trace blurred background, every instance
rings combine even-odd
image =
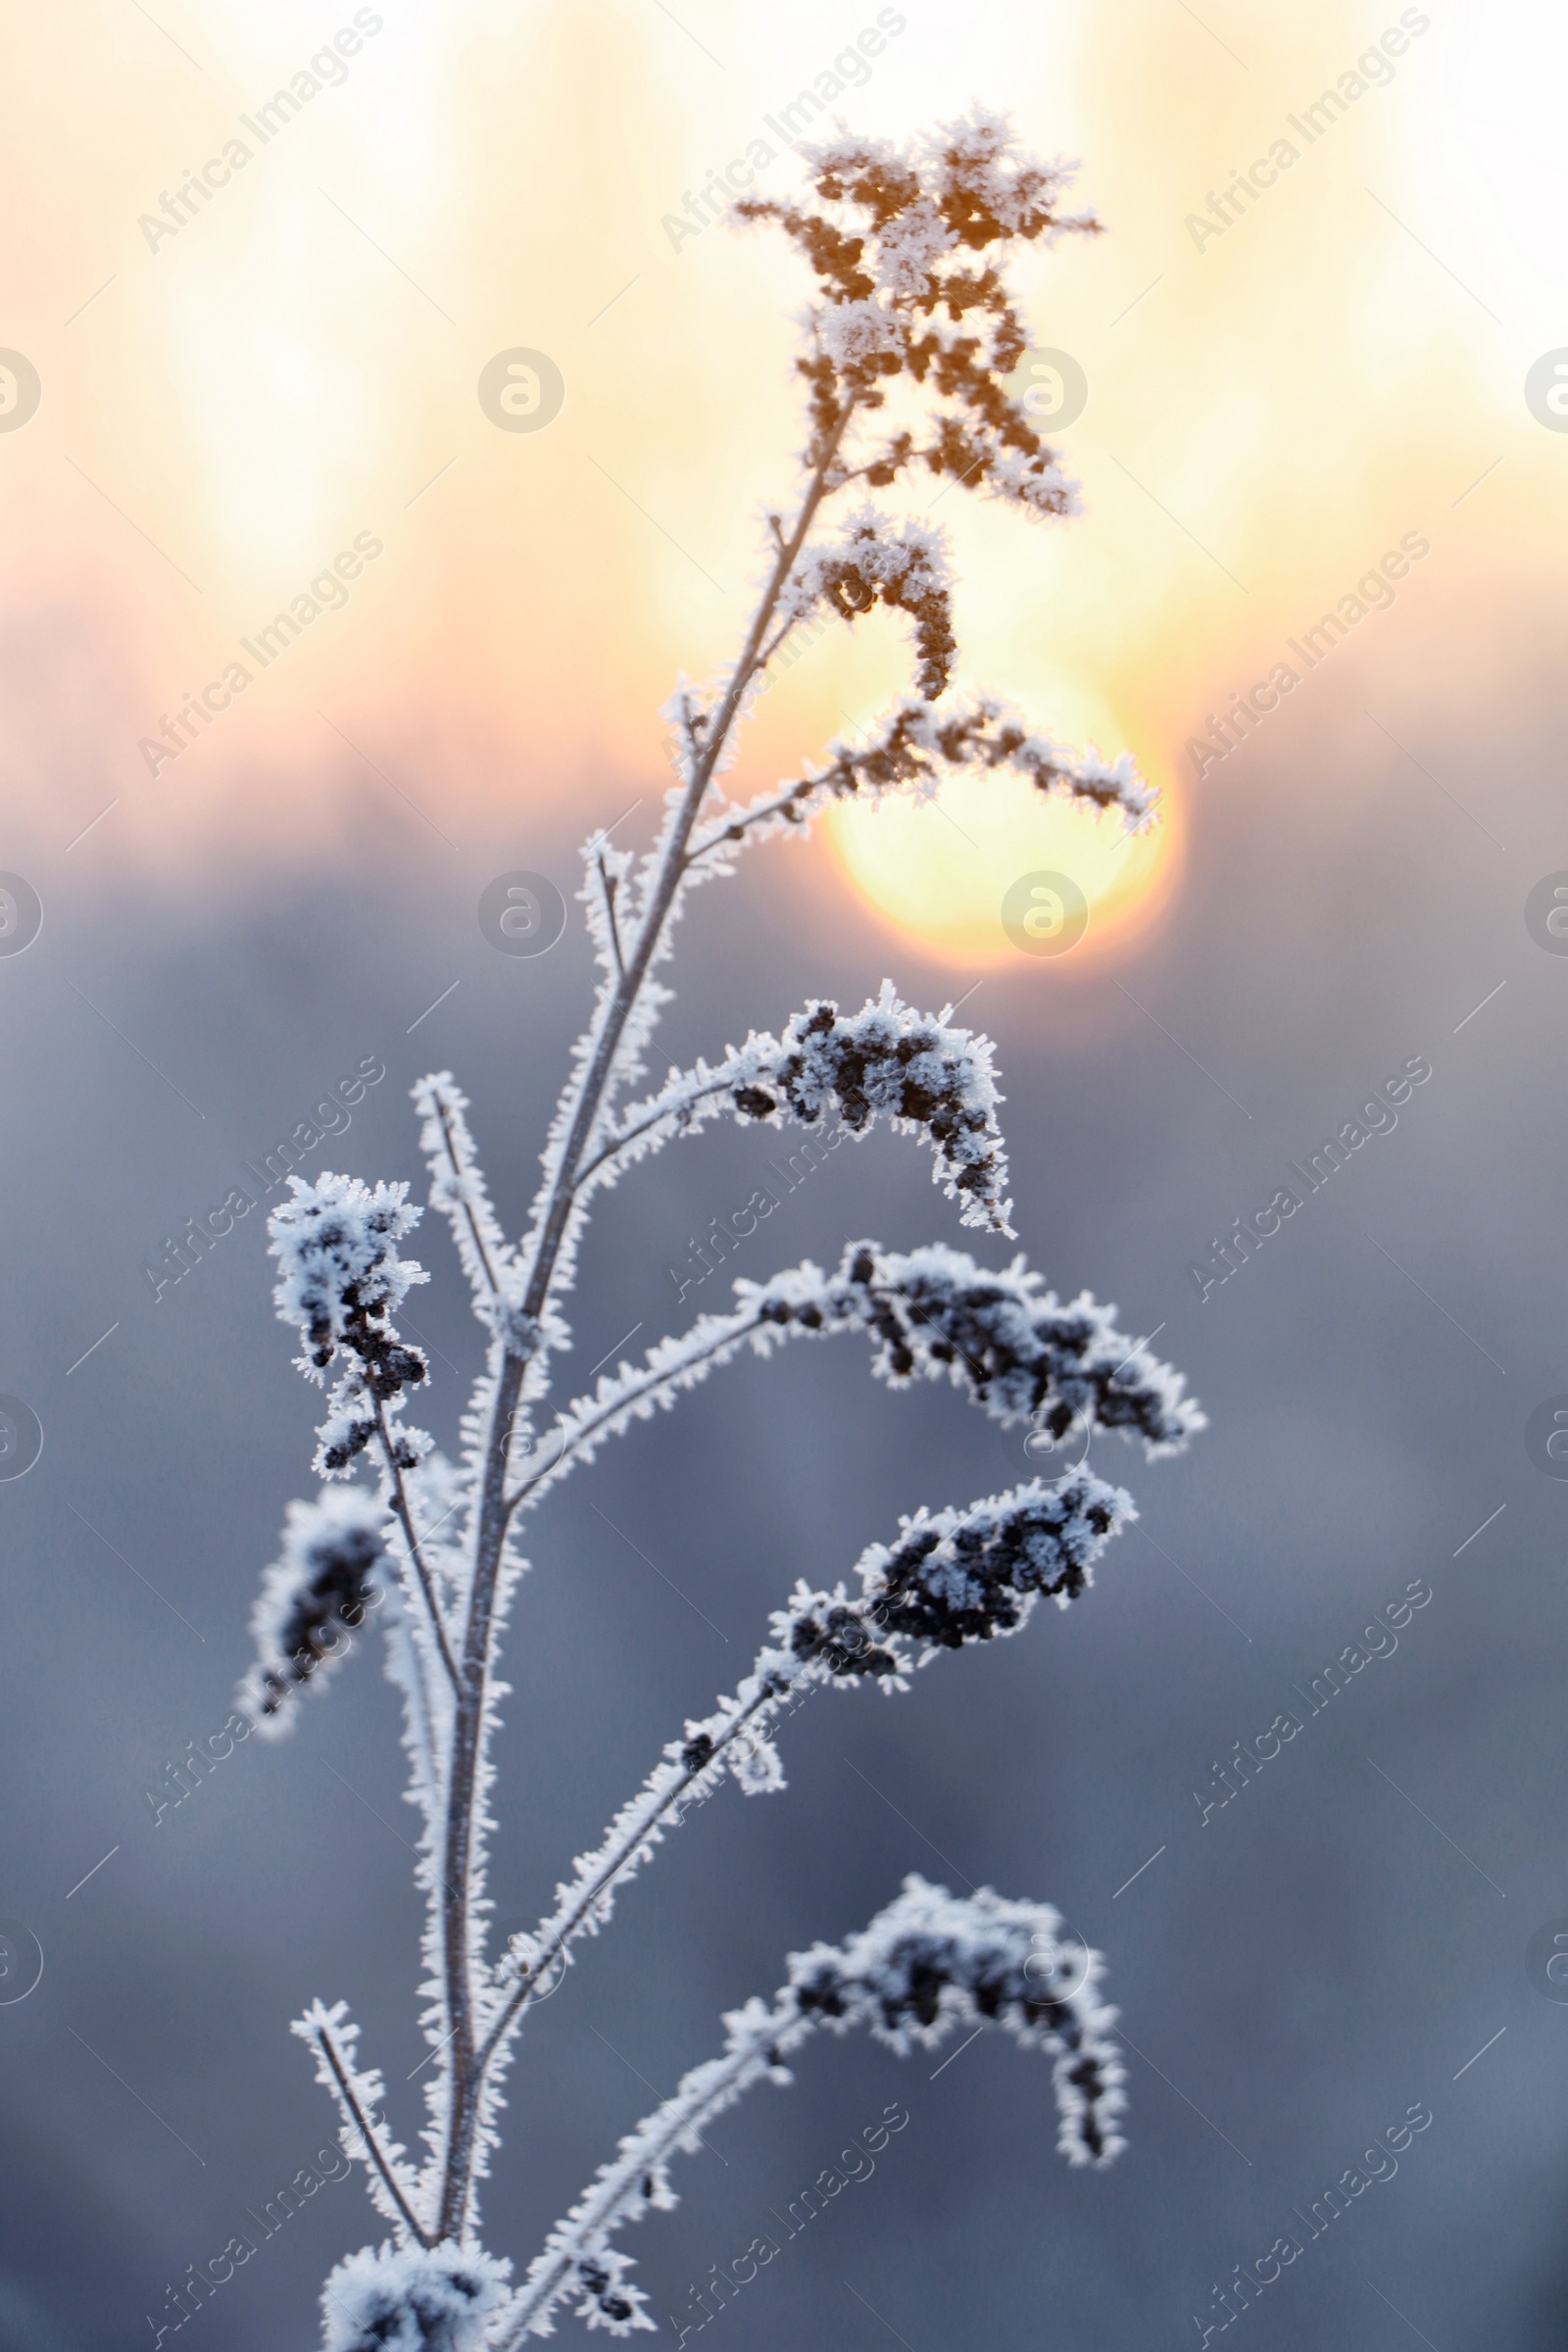
[[[717,2043],[719,2012],[780,1980],[782,1953],[844,1936],[916,1871],[1055,1901],[1106,1956],[1129,2048],[1130,2148],[1108,2174],[1069,2173],[1044,2064],[984,2035],[939,2070],[851,2041],[807,2049],[794,2088],[760,2089],[684,2165],[681,2206],[630,2241],[672,2343],[712,2265],[728,2264],[892,2101],[910,2119],[712,2326],[759,2352],[808,2340],[1126,2352],[1200,2340],[1234,2267],[1303,2238],[1303,2256],[1234,2324],[1262,2348],[1558,2344],[1567,2319],[1568,2012],[1540,1937],[1568,1927],[1561,1698],[1567,1493],[1526,1429],[1568,1389],[1561,1178],[1568,963],[1544,911],[1568,879],[1560,654],[1568,369],[1560,108],[1566,32],[1544,10],[1324,6],[1307,23],[1245,0],[883,10],[884,47],[862,76],[834,63],[878,17],[871,7],[599,0],[570,10],[98,1],[65,15],[8,10],[0,299],[0,863],[26,952],[0,952],[0,1393],[34,1465],[0,1484],[0,2347],[69,2352],[155,2341],[169,2289],[329,2144],[332,2119],[287,2021],[316,1994],[350,1998],[411,2140],[419,2122],[415,1911],[392,1693],[368,1642],[286,1746],[241,1748],[156,1825],[144,1791],[225,1720],[287,1499],[310,1489],[312,1401],[272,1314],[260,1216],[156,1298],[142,1268],[362,1060],[385,1065],[339,1137],[311,1157],[365,1177],[419,1177],[408,1087],[449,1065],[471,1096],[494,1196],[514,1231],[590,986],[576,845],[648,840],[668,782],[659,710],[735,651],[768,503],[789,496],[804,277],[777,239],[691,225],[690,199],[760,140],[764,193],[787,194],[799,166],[770,127],[804,89],[858,127],[900,137],[972,98],[1007,105],[1036,149],[1080,159],[1106,229],[1016,272],[1043,353],[1067,354],[1088,396],[1060,440],[1085,516],[1044,528],[952,494],[963,674],[1107,755],[1129,746],[1165,795],[1150,844],[1130,854],[1003,786],[827,822],[701,895],[656,1054],[681,1060],[774,1026],[810,991],[856,1004],[887,975],[932,1007],[968,991],[1007,1091],[1020,1246],[1068,1295],[1088,1286],[1188,1374],[1210,1429],[1167,1464],[1096,1447],[1143,1510],[1094,1592],[906,1693],[824,1695],[785,1731],[790,1788],[704,1808],[622,1901],[521,2045],[486,2236],[523,2264],[619,2134]],[[890,1396],[852,1340],[743,1365],[639,1430],[541,1513],[514,1620],[493,1879],[513,1926],[544,1909],[556,1880],[689,1715],[731,1686],[798,1574],[830,1582],[901,1513],[997,1491],[1039,1466],[953,1393]],[[639,1352],[729,1277],[677,1305],[667,1266],[764,1179],[776,1139],[699,1139],[605,1202],[582,1265],[570,1387],[608,1350]],[[960,1237],[908,1145],[842,1151],[787,1200],[733,1270]],[[190,2339],[273,2352],[317,2341],[319,2282],[377,2234],[358,2180],[328,2183],[189,2322]],[[896,623],[817,639],[760,707],[737,781],[760,789],[869,719],[907,673]],[[1432,1078],[1236,1276],[1201,1298],[1188,1270],[1409,1058]],[[1416,1579],[1433,1598],[1240,1795],[1202,1819],[1215,1773]],[[443,1229],[422,1237],[435,1280],[414,1302],[432,1357],[425,1417],[446,1446],[478,1359]],[[475,919],[485,887],[515,868],[551,877],[568,903],[548,956],[496,955]],[[1082,881],[1090,927],[1060,956],[1020,953],[1000,907],[1032,870]],[[499,430],[480,373],[499,354],[545,354],[565,397],[548,428]],[[1432,2124],[1319,2239],[1302,2212],[1418,2103]],[[359,539],[349,590],[266,665],[243,648]],[[1301,684],[1222,760],[1215,722],[1277,662]],[[175,759],[142,748],[235,662],[251,673]],[[267,108],[343,25],[362,45],[296,114]],[[1351,616],[1357,582],[1391,550],[1422,541],[1393,602]],[[1284,140],[1297,151],[1249,207],[1235,177]],[[1337,611],[1348,632],[1309,666],[1288,647]]]

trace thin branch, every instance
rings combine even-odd
[[[687,871],[693,870],[705,857],[740,839],[747,830],[798,804],[818,787],[814,779],[806,779],[784,788],[773,796],[758,801],[728,818],[690,849],[686,860]]]
[[[375,2168],[410,2230],[421,2246],[429,2248],[437,2241],[417,2221],[391,2165],[375,2137],[368,2120],[365,2115],[328,2029],[317,2027],[317,2040],[331,2071],[339,2099],[360,2132]]]
[[[594,1413],[580,1421],[549,1464],[526,1480],[508,1497],[509,1516],[522,1503],[535,1487],[554,1476],[564,1463],[571,1460],[605,1424],[672,1378],[676,1373],[694,1369],[761,1325],[760,1312],[724,1319],[723,1325],[712,1334],[712,1345],[678,1366],[652,1367]]]
[[[943,774],[1010,768],[1026,776],[1045,797],[1071,799],[1102,811],[1118,810],[1129,832],[1150,824],[1157,796],[1139,775],[1129,755],[1110,764],[1093,752],[1078,753],[1039,735],[996,698],[983,695],[968,706],[938,710],[927,698],[904,696],[891,706],[874,730],[852,747],[840,740],[829,745],[823,765],[742,808],[724,813],[702,831],[687,853],[687,868],[740,841],[751,829],[781,817],[801,818],[807,804],[914,786],[927,798],[936,791]]]
[[[499,1285],[470,1203],[465,1196],[463,1203],[466,1217],[476,1252],[494,1297],[499,1294]],[[447,1156],[455,1178],[461,1180],[467,1172],[460,1163],[455,1146],[447,1106],[437,1092],[432,1097],[436,1107]]]
[[[382,1400],[375,1398],[376,1423],[384,1456],[393,1487],[392,1506],[400,1524],[417,1577],[439,1651],[455,1694],[459,1690],[459,1677],[434,1587],[423,1557],[400,1465],[384,1416]]]
[[[540,2332],[539,2325],[570,2283],[582,2248],[604,2233],[637,2179],[650,2177],[715,2111],[723,2108],[765,2068],[760,2064],[760,2052],[782,2037],[797,2018],[792,2002],[782,1997],[760,2030],[753,2026],[751,2036],[739,2038],[723,2060],[709,2062],[700,2093],[683,2103],[679,2089],[658,2118],[649,2119],[616,2165],[609,2166],[566,2222],[557,2228],[551,2260],[521,2288],[509,2313],[510,2330],[499,2339],[498,2352],[514,2352],[528,2332]]]
[[[806,615],[792,612],[786,615],[774,635],[760,651],[758,662],[759,670],[764,670],[772,658]]]
[[[537,1318],[547,1304],[553,1286],[556,1265],[568,1223],[573,1185],[594,1127],[618,1046],[650,969],[679,884],[686,848],[714,769],[759,661],[759,653],[786,582],[823,499],[828,472],[858,402],[852,395],[841,412],[821,453],[789,541],[783,544],[713,723],[706,733],[640,931],[632,961],[607,1009],[591,1066],[585,1076],[540,1232],[524,1303],[524,1312]]]
[[[670,2156],[700,2146],[704,2127],[763,2077],[786,2082],[788,2057],[824,2023],[837,2034],[861,2025],[901,2054],[934,2047],[961,2028],[995,2024],[1023,2045],[1053,2054],[1059,2149],[1071,2164],[1104,2166],[1119,2152],[1123,2069],[1107,2031],[1115,2014],[1099,2005],[1100,1956],[1088,1953],[1082,1974],[1037,1965],[1064,1925],[1052,1906],[1007,1901],[984,1887],[965,1900],[910,1876],[901,1895],[847,1943],[790,1955],[788,1979],[768,2002],[754,1998],[727,2016],[724,2052],[685,2074],[671,2096],[621,2140],[615,2155],[554,2230],[509,2310],[497,2352],[514,2352],[528,2331],[546,2333],[552,2307],[573,2286],[584,2291],[582,2314],[650,2326],[639,2308],[647,2299],[625,2282],[626,2258],[612,2250],[611,2239],[628,2221],[676,2201],[666,2169]]]
[[[480,2089],[475,2061],[467,1891],[474,1832],[474,1803],[497,1588],[513,1511],[505,1487],[513,1422],[528,1358],[539,1344],[514,1332],[504,1341],[490,1409],[449,1779],[445,1878],[459,1891],[448,1899],[443,1922],[443,1969],[449,2039],[451,2102],[441,2205],[442,2234],[459,2238],[466,2227]],[[579,1167],[598,1121],[618,1048],[646,981],[678,891],[686,848],[785,585],[823,499],[833,462],[858,402],[852,392],[827,431],[790,537],[783,541],[712,726],[709,729],[666,841],[662,864],[645,906],[634,950],[605,1008],[535,1241],[519,1324],[535,1331],[551,1298],[560,1254],[569,1230]]]
[[[575,1190],[579,1198],[601,1166],[628,1145],[653,1128],[682,1102],[697,1102],[734,1083],[731,1077],[717,1078],[713,1085],[690,1091],[678,1099],[671,1097],[659,1099],[647,1114],[631,1126],[617,1130],[591,1158],[584,1163],[577,1176]]]
[[[1049,1486],[1037,1480],[966,1506],[904,1520],[896,1545],[872,1544],[857,1563],[860,1592],[814,1591],[798,1582],[786,1608],[771,1617],[769,1634],[748,1676],[703,1721],[687,1721],[684,1740],[666,1743],[662,1760],[635,1797],[617,1812],[600,1847],[576,1860],[574,1881],[557,1888],[557,1909],[529,1938],[529,1958],[479,2055],[482,2070],[502,2047],[549,1968],[581,1931],[609,1920],[608,1889],[621,1873],[650,1858],[662,1837],[662,1821],[696,1781],[710,1775],[740,1734],[755,1725],[759,1734],[741,1775],[752,1793],[784,1786],[772,1743],[773,1724],[824,1684],[848,1689],[874,1680],[884,1690],[906,1690],[916,1669],[942,1651],[1013,1636],[1028,1624],[1043,1596],[1063,1608],[1089,1589],[1103,1549],[1135,1512],[1129,1494],[1079,1469]]]
[[[598,855],[596,862],[604,898],[609,934],[618,975],[624,981],[625,969],[620,944],[615,909],[615,884],[608,874],[602,849]]]
[[[699,1778],[703,1777],[762,1709],[776,1703],[778,1694],[764,1688],[735,1719],[701,1763],[691,1766],[663,1792],[651,1794],[643,1811],[625,1831],[596,1876],[575,1893],[564,1918],[548,1931],[548,1940],[522,1973],[509,2002],[478,2052],[477,2064],[481,2074],[487,2071],[502,2044],[533,2000],[535,1987],[554,1961],[577,1936],[596,1903],[634,1857],[650,1834]]]

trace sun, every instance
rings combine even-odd
[[[1178,862],[1180,813],[1163,760],[1132,740],[1107,700],[1091,689],[1059,685],[1030,703],[1054,740],[1115,753],[1133,748],[1143,773],[1160,792],[1159,820],[1151,831],[1131,838],[1115,813],[1099,816],[1085,807],[1040,793],[1026,778],[1007,771],[957,774],[928,803],[890,794],[878,807],[839,803],[825,814],[825,836],[849,880],[877,913],[939,958],[959,965],[1094,960],[1149,922],[1167,897]]]

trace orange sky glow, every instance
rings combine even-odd
[[[868,0],[773,12],[688,0],[676,20],[649,0],[568,9],[195,5],[90,0],[57,108],[9,121],[0,158],[7,207],[32,233],[9,261],[0,344],[27,355],[43,384],[37,415],[0,442],[0,640],[7,650],[0,754],[13,833],[104,878],[128,862],[204,865],[227,849],[278,865],[342,844],[367,788],[426,846],[586,830],[666,782],[659,711],[680,672],[701,680],[739,644],[767,503],[787,499],[799,427],[788,360],[806,280],[778,238],[716,226],[672,238],[686,196],[760,139],[777,150],[757,184],[783,193],[798,166],[767,124],[878,17]],[[1309,27],[1229,0],[1193,15],[1155,0],[1103,23],[1087,3],[1025,12],[984,0],[961,14],[912,4],[837,111],[853,125],[899,136],[978,97],[1009,105],[1030,145],[1072,157],[1109,233],[1020,258],[1015,274],[1042,346],[1072,353],[1088,377],[1088,405],[1059,438],[1087,513],[1047,526],[953,493],[936,514],[953,535],[963,682],[1000,691],[1057,738],[1133,752],[1165,796],[1166,823],[1137,845],[1005,784],[959,779],[934,808],[837,811],[821,829],[820,888],[854,887],[882,925],[969,969],[1011,955],[996,911],[1008,881],[1030,865],[1082,871],[1093,911],[1083,956],[1114,956],[1179,893],[1199,774],[1190,742],[1281,662],[1308,670],[1287,648],[1413,533],[1430,549],[1354,625],[1389,728],[1454,690],[1454,665],[1529,661],[1550,617],[1568,445],[1526,411],[1525,371],[1563,336],[1546,235],[1568,168],[1545,113],[1557,73],[1510,77],[1505,40],[1442,9],[1316,10]],[[760,789],[869,719],[908,674],[901,627],[883,618],[823,635],[760,703],[735,783]],[[514,345],[549,353],[566,385],[562,414],[539,434],[498,432],[475,396],[484,363]],[[151,772],[140,744],[237,662],[252,675],[188,748]],[[255,111],[354,25],[359,44],[264,141]],[[255,633],[316,581],[319,617],[264,667]],[[18,88],[61,41],[60,24],[13,13]],[[1274,179],[1216,230],[1211,198],[1274,152]],[[204,169],[211,192],[175,232],[143,224]],[[1364,89],[1308,141],[1300,113],[1348,75]],[[1355,62],[1401,23],[1407,35],[1386,76]],[[1562,55],[1568,35],[1542,13],[1531,38]],[[1298,704],[1263,721],[1283,741]]]

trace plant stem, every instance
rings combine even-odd
[[[576,1426],[552,1461],[543,1469],[521,1483],[508,1497],[509,1514],[514,1510],[543,1479],[552,1477],[564,1461],[569,1460],[597,1431],[638,1397],[659,1386],[670,1376],[667,1368],[650,1371],[617,1395],[604,1410],[590,1415]],[[688,1358],[688,1365],[695,1367],[720,1348],[730,1347],[760,1324],[760,1312],[745,1319],[733,1318],[714,1336],[711,1348]]]
[[[532,1345],[509,1334],[495,1380],[474,1543],[473,1571],[453,1734],[452,1767],[448,1778],[443,1967],[449,2044],[450,2108],[440,2216],[442,2237],[460,2238],[466,2219],[482,2076],[475,2045],[468,1892],[474,1831],[474,1804],[496,1593],[513,1508],[505,1490],[513,1419]],[[561,1250],[568,1232],[579,1165],[591,1140],[622,1037],[647,978],[678,889],[687,845],[782,593],[823,499],[840,444],[858,403],[852,394],[822,443],[793,529],[779,549],[735,668],[692,772],[640,923],[636,943],[600,1018],[599,1032],[548,1199],[521,1306],[521,1319],[537,1324],[550,1298]]]
[[[577,1894],[565,1916],[519,1980],[516,1989],[478,2052],[478,2071],[485,2072],[513,2028],[531,2003],[535,1986],[556,1957],[570,1943],[596,1901],[625,1867],[629,1858],[701,1774],[709,1769],[763,1708],[777,1703],[780,1692],[764,1689],[736,1718],[703,1762],[687,1771],[662,1793],[651,1796],[644,1811],[625,1833],[593,1881]]]
[[[579,1170],[574,1189],[578,1195],[595,1173],[609,1160],[628,1145],[653,1128],[671,1111],[702,1101],[731,1083],[731,1079],[719,1077],[710,1086],[695,1089],[676,1102],[657,1102],[647,1115],[632,1126],[619,1128]]]
[[[421,2246],[429,2247],[434,2241],[416,2219],[365,2115],[330,2034],[323,2032],[317,2034],[319,2045],[331,2071],[340,2100],[350,2115],[379,2175],[409,2229]]]
[[[463,1204],[466,1217],[476,1252],[493,1296],[497,1294],[499,1287],[471,1207],[465,1197]],[[434,1097],[447,1157],[455,1177],[461,1179],[466,1172],[458,1160],[446,1104],[437,1093]]]
[[[418,1580],[439,1652],[455,1693],[459,1691],[459,1677],[432,1582],[425,1564],[401,1468],[396,1456],[380,1399],[374,1400],[378,1432],[393,1490],[393,1509],[401,1527]]]
[[[558,2228],[555,2257],[538,2277],[524,2283],[510,2312],[508,2328],[497,2352],[513,2352],[530,2330],[536,2328],[568,2284],[582,2246],[608,2226],[613,2228],[615,2214],[636,2176],[651,2174],[713,2112],[728,2104],[738,2081],[800,2021],[798,2007],[787,1992],[779,1994],[760,2025],[749,2029],[713,2067],[705,2070],[701,2089],[689,2093],[684,2101],[679,2088],[654,2120],[659,2130],[636,2136],[634,2149],[610,2166],[579,2201],[570,2220]]]

